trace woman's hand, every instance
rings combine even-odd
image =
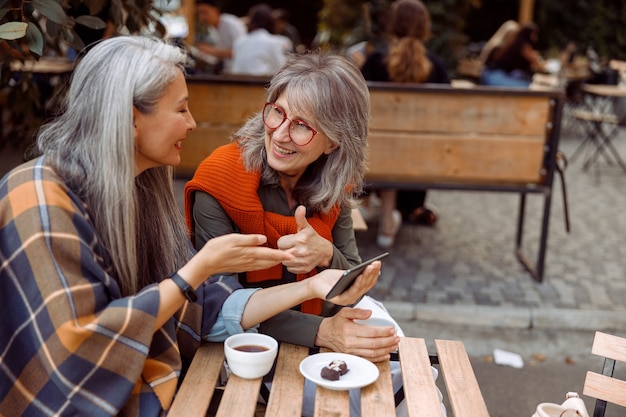
[[[332,298],[328,301],[338,305],[350,305],[358,301],[362,295],[374,287],[380,274],[381,265],[381,261],[375,261],[364,270],[362,274],[358,277],[348,289],[341,294]],[[316,298],[324,299],[343,274],[344,270],[331,269],[327,269],[306,280],[311,290]]]
[[[281,263],[293,261],[294,256],[286,251],[260,246],[267,242],[267,238],[262,235],[249,235],[234,233],[213,238],[208,241],[200,250],[194,258],[201,262],[205,271],[204,278],[212,274],[230,272],[235,273],[265,269]]]
[[[257,291],[251,296],[242,315],[241,326],[246,329],[261,322],[278,313],[310,299],[317,298],[324,299],[328,293],[340,278],[344,271],[335,269],[328,269],[310,278],[297,282],[279,285]],[[343,293],[328,300],[339,305],[353,304],[365,293],[375,285],[380,271],[381,263],[377,261],[368,266],[360,276],[354,282],[352,286]]]
[[[319,235],[306,219],[306,207],[300,206],[296,209],[294,217],[298,228],[297,233],[283,236],[278,239],[277,244],[278,249],[284,250],[294,255],[293,260],[283,262],[283,265],[291,272],[296,274],[309,272],[319,266],[324,267],[329,266],[332,259],[333,253],[332,243]]]
[[[344,307],[336,314],[323,320],[318,330],[315,340],[317,346],[329,348],[333,351],[352,354],[366,358],[374,363],[389,359],[390,353],[398,349],[400,338],[396,333],[395,328],[391,326],[387,327],[369,326],[355,323],[354,320],[367,320],[371,315],[371,310]]]

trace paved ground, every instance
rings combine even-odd
[[[403,318],[415,318],[434,319],[441,314],[443,320],[506,326],[572,328],[578,329],[619,328],[626,330],[626,270],[623,234],[626,229],[626,173],[602,160],[588,171],[581,170],[582,158],[577,158],[566,170],[565,174],[570,213],[571,231],[566,233],[561,183],[557,176],[554,187],[544,282],[536,284],[514,255],[514,244],[519,196],[515,194],[429,190],[427,203],[440,217],[435,227],[404,226],[399,233],[396,244],[385,263],[382,277],[374,291],[376,297],[383,300]],[[543,198],[540,194],[528,196],[524,249],[532,260],[536,258]],[[381,251],[374,244],[377,224],[372,224],[368,232],[358,232],[357,236],[363,257],[368,257]],[[560,149],[569,156],[582,140],[568,130],[564,130]],[[626,156],[626,132],[621,132],[616,144]]]

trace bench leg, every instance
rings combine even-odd
[[[520,193],[520,202],[516,238],[516,254],[518,259],[529,272],[535,281],[540,283],[543,282],[545,259],[549,225],[549,219],[551,203],[551,191],[549,190],[544,193],[544,206],[541,232],[537,260],[535,265],[532,264],[523,252],[523,232],[525,215],[526,197],[526,193]]]

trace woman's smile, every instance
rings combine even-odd
[[[274,152],[280,156],[288,156],[297,153],[296,151],[285,148],[276,143],[273,139],[271,139]]]

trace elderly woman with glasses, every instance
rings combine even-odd
[[[185,187],[185,209],[187,222],[197,249],[215,237],[234,232],[265,234],[270,247],[279,248],[293,254],[295,259],[273,268],[238,275],[243,286],[271,286],[281,283],[301,280],[326,268],[344,269],[359,263],[360,258],[352,225],[351,211],[362,191],[365,171],[369,114],[369,90],[359,70],[342,56],[307,54],[294,57],[272,79],[268,88],[266,102],[259,112],[234,134],[231,143],[216,150],[200,164],[193,178]],[[338,352],[355,354],[373,361],[384,361],[397,347],[399,338],[393,327],[372,327],[354,323],[355,319],[368,319],[371,310],[355,308],[338,309],[320,300],[316,300],[280,314],[262,323],[260,330],[280,340],[311,347],[326,347]]]

